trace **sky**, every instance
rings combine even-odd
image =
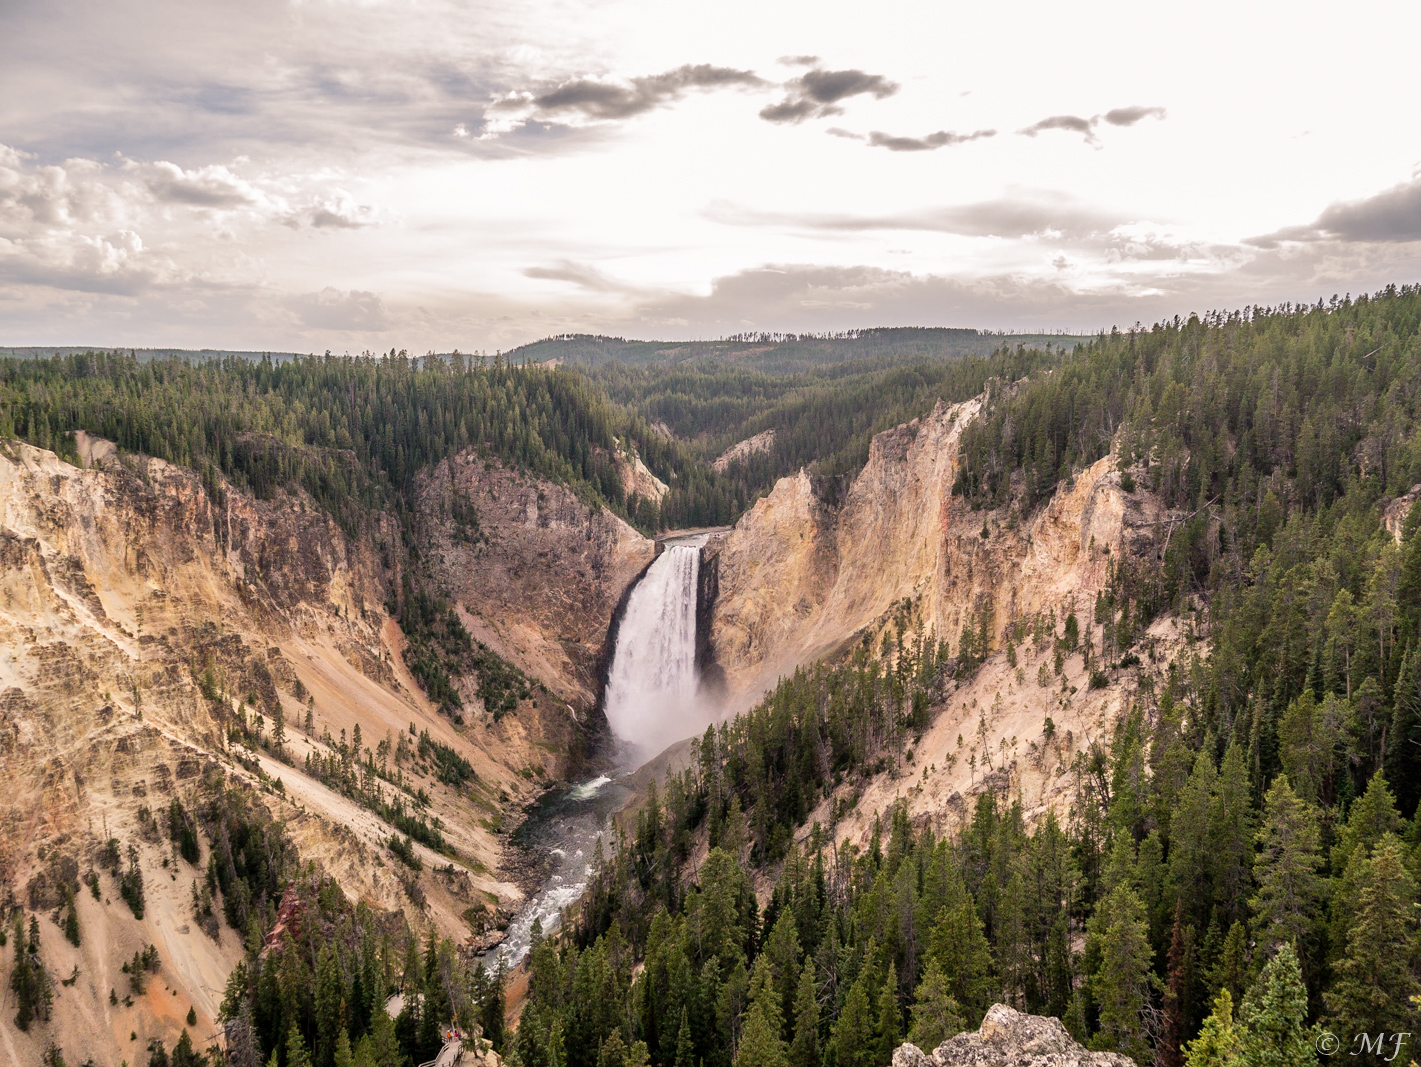
[[[77,345],[329,351],[495,351],[565,331],[667,340],[909,324],[1083,332],[1217,309],[1307,301],[1421,280],[1420,5],[1412,3],[1115,3],[781,0],[485,0],[3,0],[0,4],[0,345]]]

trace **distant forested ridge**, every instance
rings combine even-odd
[[[618,363],[630,366],[665,366],[709,362],[756,370],[771,374],[784,374],[867,359],[895,362],[937,361],[971,355],[985,356],[1005,347],[1071,347],[1087,338],[1064,334],[1011,334],[971,329],[936,327],[882,327],[823,334],[749,333],[711,341],[659,342],[580,334],[559,335],[513,349],[506,357],[512,361],[559,362],[589,366]]]
[[[710,360],[666,366],[630,366],[614,362],[588,368],[585,372],[617,402],[633,410],[654,426],[664,427],[685,441],[690,452],[708,463],[733,444],[769,430],[775,432],[771,448],[736,461],[725,472],[740,497],[752,500],[770,489],[778,478],[808,467],[820,494],[834,502],[866,462],[872,435],[929,412],[939,399],[952,404],[975,397],[993,378],[1011,382],[1043,371],[1061,359],[1064,349],[1001,346],[990,354],[906,361],[884,356],[838,363],[791,373],[774,373]]]

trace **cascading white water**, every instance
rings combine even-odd
[[[702,731],[711,718],[699,701],[696,662],[696,612],[700,551],[706,540],[702,534],[668,544],[631,593],[618,633],[605,696],[605,712],[614,736],[627,744],[638,762],[654,756],[670,744]]]

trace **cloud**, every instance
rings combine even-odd
[[[861,265],[769,264],[714,279],[707,295],[681,294],[653,299],[639,309],[639,318],[652,334],[667,332],[657,325],[693,325],[703,335],[747,329],[832,330],[883,325],[982,325],[1054,328],[1069,322],[1105,323],[1134,320],[1142,302],[1133,288],[1118,285],[1104,291],[1083,291],[1057,276],[1035,279],[1002,274],[971,280]]]
[[[1249,239],[1247,243],[1262,248],[1272,248],[1283,242],[1313,242],[1329,240],[1349,242],[1396,243],[1421,240],[1421,176],[1367,198],[1331,204],[1311,225],[1286,227],[1271,234]]]
[[[832,71],[814,69],[785,84],[786,98],[761,110],[760,117],[773,123],[798,123],[810,118],[819,118],[842,114],[839,102],[858,95],[870,95],[879,100],[897,93],[900,86],[882,76],[855,69]]]
[[[970,134],[960,134],[948,131],[939,131],[922,138],[915,138],[889,135],[880,131],[872,131],[868,137],[869,146],[882,147],[895,152],[906,152],[929,151],[995,136],[997,130],[977,130]]]
[[[361,290],[343,291],[329,286],[320,291],[287,297],[285,306],[294,313],[301,324],[308,328],[344,331],[380,331],[387,328],[388,320],[382,301],[375,293]]]
[[[1117,126],[1131,126],[1146,117],[1155,117],[1162,120],[1166,117],[1166,109],[1162,107],[1131,106],[1107,111],[1103,117],[1107,123]]]
[[[1096,143],[1093,128],[1098,119],[1087,119],[1073,115],[1056,115],[1041,120],[1030,126],[1017,131],[1022,135],[1034,137],[1041,132],[1051,130],[1063,130],[1082,133],[1088,143]]]
[[[1088,119],[1075,115],[1066,114],[1051,116],[1018,131],[1022,135],[1034,137],[1041,132],[1052,130],[1060,130],[1082,134],[1088,144],[1098,145],[1095,129],[1103,119],[1108,124],[1119,127],[1132,126],[1146,117],[1165,118],[1167,109],[1160,107],[1135,106],[1113,109],[1101,115],[1096,115]]]
[[[816,67],[820,62],[820,57],[816,55],[788,55],[779,57],[777,63],[788,66],[807,66]]]
[[[541,93],[517,92],[507,94],[495,100],[489,110],[495,114],[505,113],[508,117],[490,122],[488,132],[495,134],[506,132],[527,122],[539,120],[560,121],[607,122],[625,120],[677,101],[690,90],[761,86],[767,83],[752,71],[702,64],[688,64],[660,74],[634,78],[625,84],[586,78],[570,80]]]
[[[224,166],[212,165],[187,171],[172,162],[160,161],[150,165],[146,185],[157,201],[216,209],[233,209],[255,204],[263,198],[249,183],[241,179]]]
[[[883,230],[940,232],[965,236],[1017,238],[1050,234],[1078,238],[1109,232],[1126,220],[1119,216],[1093,209],[1063,195],[1042,191],[1032,191],[986,201],[883,215],[868,215],[754,212],[724,203],[713,204],[705,213],[713,220],[732,225],[759,226],[786,226],[817,230],[852,232]]]
[[[158,267],[166,265],[149,263],[142,239],[133,231],[121,230],[111,234],[95,236],[55,231],[22,241],[0,241],[0,280],[9,284],[84,293],[132,296],[142,293],[159,280]]]
[[[562,260],[551,266],[537,266],[526,268],[523,272],[524,276],[534,279],[568,282],[588,291],[605,293],[627,291],[628,287],[587,264],[581,264],[568,260]]]
[[[316,229],[359,229],[376,224],[376,210],[370,205],[358,203],[349,193],[337,188],[329,197],[316,197],[307,208],[287,215],[283,221],[294,228],[306,226]]]

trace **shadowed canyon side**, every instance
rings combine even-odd
[[[198,1048],[211,1042],[228,973],[242,957],[242,934],[218,924],[206,931],[194,905],[210,852],[204,837],[191,864],[169,842],[170,806],[201,814],[226,795],[281,822],[300,862],[316,861],[352,900],[409,912],[416,925],[462,941],[495,923],[523,898],[498,872],[504,856],[503,824],[552,781],[571,772],[591,739],[579,716],[591,705],[589,668],[610,609],[652,546],[609,514],[592,512],[555,485],[506,478],[480,487],[485,516],[528,515],[528,536],[488,521],[478,565],[466,568],[504,596],[514,640],[500,644],[558,696],[531,689],[510,712],[495,716],[481,709],[477,676],[456,679],[468,721],[461,727],[431,704],[404,661],[405,637],[385,609],[401,579],[389,564],[401,532],[377,513],[356,539],[299,493],[262,500],[156,459],[117,456],[105,442],[80,437],[81,454],[103,468],[79,469],[42,450],[15,442],[0,458],[0,766],[7,783],[0,810],[0,893],[37,911],[64,907],[63,888],[96,871],[94,887],[74,894],[82,944],[70,945],[55,922],[40,922],[41,957],[59,978],[77,967],[76,985],[57,990],[50,1031],[64,1034],[64,1048],[115,1063],[154,1037],[170,1042],[190,1007]],[[122,963],[149,944],[158,947],[156,993],[126,1004],[108,997]],[[146,912],[139,919],[117,898],[128,846],[146,878]],[[392,818],[435,828],[444,852],[407,839],[408,864],[391,857]],[[43,1034],[12,1031],[7,1016],[0,1061],[39,1062]],[[584,599],[546,609],[535,594],[545,582]],[[112,875],[103,860],[110,839],[120,842]],[[268,742],[249,749],[237,736],[245,729]],[[371,806],[380,791],[397,814]],[[586,571],[564,577],[557,562]]]
[[[655,556],[655,544],[605,508],[589,505],[564,486],[534,479],[469,452],[439,464],[422,479],[419,496],[425,557],[441,587],[449,591],[469,632],[521,669],[543,681],[582,715],[593,707],[599,691],[598,661],[618,601]]]
[[[863,639],[881,640],[885,633],[910,621],[956,653],[963,629],[986,630],[998,652],[1007,623],[1048,613],[1056,621],[1073,611],[1088,617],[1113,560],[1137,549],[1132,531],[1163,518],[1158,502],[1146,491],[1122,492],[1113,454],[1086,468],[1025,518],[1011,507],[977,512],[953,494],[961,433],[982,410],[986,396],[955,405],[939,402],[930,414],[874,436],[868,461],[837,509],[818,499],[805,472],[783,479],[706,552],[718,584],[710,636],[713,659],[726,675],[729,708],[748,708],[781,677]],[[1048,715],[1061,730],[1057,748],[1081,737],[1105,737],[1127,701],[1129,686],[1091,693],[1084,662],[1064,665],[1068,699],[1035,681],[1040,649],[1019,669],[993,656],[967,687],[942,704],[920,748],[919,772],[932,768],[911,790],[913,811],[962,814],[961,794],[979,791],[989,771],[975,772],[978,760],[997,766],[1000,745],[1040,744]],[[1066,786],[1052,778],[1058,759],[1031,770],[1019,764],[1012,785],[1031,779],[1026,808],[1037,813],[1060,803]],[[870,784],[859,807],[866,815],[846,822],[846,833],[864,833],[874,814],[905,794],[896,772]],[[980,719],[986,729],[970,751],[950,739],[977,733]],[[1162,621],[1156,638],[1173,633]]]

